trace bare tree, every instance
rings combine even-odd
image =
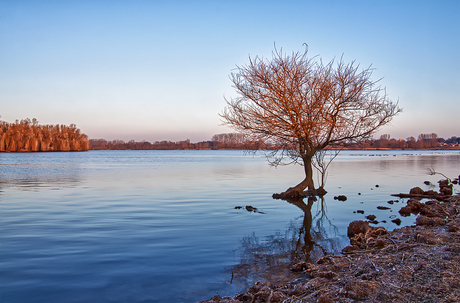
[[[371,80],[372,71],[370,67],[359,71],[359,66],[353,61],[347,64],[341,59],[337,63],[333,60],[326,64],[319,60],[307,57],[307,48],[302,52],[293,52],[290,56],[275,48],[271,60],[256,57],[253,59],[249,58],[249,64],[239,67],[230,77],[239,96],[226,101],[228,105],[220,115],[224,123],[245,134],[248,139],[267,142],[276,146],[276,151],[271,154],[271,163],[276,166],[288,159],[292,162],[303,165],[306,177],[301,183],[281,194],[286,197],[294,197],[301,196],[306,188],[313,192],[315,191],[312,173],[312,159],[318,151],[325,149],[329,145],[369,138],[380,127],[390,122],[393,117],[401,111],[397,104],[390,101],[384,89],[377,85],[378,81]]]

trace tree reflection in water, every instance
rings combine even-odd
[[[294,279],[298,274],[291,271],[290,266],[301,261],[314,262],[318,259],[329,253],[335,253],[340,251],[340,240],[338,228],[328,219],[325,201],[323,197],[318,200],[314,197],[309,197],[307,203],[301,199],[289,199],[287,202],[296,206],[302,210],[304,214],[302,222],[299,222],[300,217],[291,221],[285,233],[277,232],[273,235],[267,236],[264,240],[260,240],[255,234],[245,237],[241,240],[241,247],[236,251],[240,258],[240,263],[231,267],[231,278],[230,283],[238,283],[243,287],[247,287],[257,281],[269,281],[275,283],[288,281]],[[318,211],[313,215],[311,209],[316,200],[319,204]]]

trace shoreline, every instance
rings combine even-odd
[[[327,255],[312,263],[302,262],[291,265],[291,271],[298,272],[298,277],[288,282],[279,284],[267,282],[257,282],[246,291],[233,297],[221,297],[217,294],[213,298],[199,303],[219,302],[224,303],[274,302],[319,302],[323,303],[342,302],[459,302],[460,298],[460,228],[460,195],[450,196],[446,195],[431,199],[421,198],[411,198],[401,210],[416,216],[416,225],[388,231],[382,227],[370,227],[368,221],[352,221],[347,229],[351,244],[343,248],[342,254]]]

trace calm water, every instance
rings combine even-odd
[[[336,252],[349,243],[345,233],[349,222],[373,213],[389,230],[398,227],[390,220],[396,217],[403,201],[390,205],[387,201],[396,199],[390,194],[404,192],[415,186],[429,189],[422,182],[428,180],[434,183],[442,176],[429,176],[425,169],[430,167],[453,178],[460,174],[460,155],[459,151],[435,153],[427,151],[343,152],[330,166],[326,188],[329,192],[323,200],[292,203],[271,198],[272,193],[280,192],[302,180],[302,168],[298,166],[271,168],[262,156],[247,155],[240,151],[92,151],[76,153],[0,154],[0,302],[194,302],[210,298],[217,292],[221,295],[234,295],[256,279],[271,279],[273,274],[285,272],[283,263],[298,259],[319,258],[326,252]],[[248,212],[235,206],[255,206],[259,212]],[[336,195],[347,195],[348,201],[340,202],[332,198]],[[402,218],[404,225],[414,224],[414,217]],[[376,210],[379,205],[392,207],[388,210]],[[364,209],[365,215],[354,212]]]

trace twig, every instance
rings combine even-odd
[[[442,206],[437,203],[436,202],[436,206],[438,206],[446,215],[447,216],[449,217],[450,215]]]

